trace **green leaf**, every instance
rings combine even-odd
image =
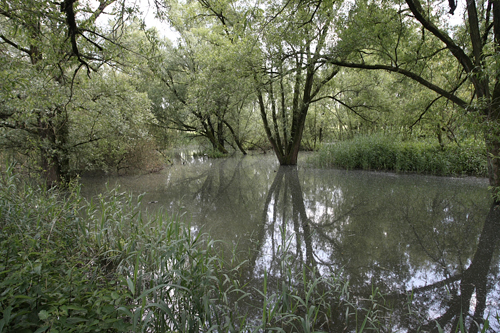
[[[127,277],[126,281],[129,289],[131,291],[132,295],[135,295],[135,286],[133,282],[130,278],[131,277]]]
[[[49,327],[50,326],[44,326],[39,328],[33,333],[41,333],[46,331]]]
[[[6,321],[5,318],[2,318],[0,321],[0,333],[4,332],[3,331],[3,328],[5,324]]]
[[[17,299],[33,299],[35,298],[30,296],[24,295],[15,295],[14,298]]]
[[[69,305],[65,306],[67,309],[79,311],[86,313],[87,313],[87,309],[86,309],[82,307],[72,305]]]
[[[49,318],[50,317],[49,313],[45,310],[41,310],[38,314],[39,319],[41,320],[45,320]]]
[[[132,318],[133,316],[132,312],[128,309],[122,306],[123,307],[120,307],[116,310],[124,312],[126,315]]]
[[[67,323],[71,324],[75,324],[83,322],[87,322],[88,321],[84,318],[78,317],[72,317],[67,319]]]

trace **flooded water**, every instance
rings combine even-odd
[[[304,154],[297,167],[280,167],[272,154],[212,160],[179,155],[175,164],[155,174],[106,178],[83,178],[84,192],[89,196],[104,190],[107,182],[112,186],[120,185],[122,190],[145,194],[142,205],[150,211],[160,207],[170,212],[183,212],[193,228],[236,248],[239,260],[248,260],[241,274],[243,280],[258,287],[264,278],[280,279],[280,262],[285,255],[294,258],[294,265],[312,267],[320,274],[336,273],[348,280],[352,293],[363,299],[371,295],[374,286],[379,288],[396,319],[391,331],[431,331],[438,323],[442,327],[456,323],[464,312],[477,319],[489,317],[492,331],[500,331],[498,324],[500,293],[499,272],[500,212],[491,208],[487,180],[472,178],[450,178],[357,171],[315,169],[307,166]],[[408,312],[418,313],[418,321],[408,319]]]

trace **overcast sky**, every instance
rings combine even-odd
[[[161,35],[169,38],[174,41],[178,37],[178,33],[173,29],[170,26],[167,22],[163,22],[155,18],[155,8],[152,7],[152,3],[150,6],[148,0],[137,0],[140,4],[144,17],[147,27],[156,27]]]

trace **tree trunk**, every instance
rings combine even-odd
[[[240,139],[239,139],[231,125],[226,121],[224,119],[223,123],[227,126],[231,133],[239,150],[245,155],[247,155],[247,153],[243,147]]]
[[[486,144],[488,156],[488,167],[490,184],[494,189],[494,196],[496,204],[500,204],[500,128],[499,124],[500,118],[500,70],[498,66],[500,65],[500,60],[496,59],[496,64],[497,68],[492,94],[490,112],[488,120],[492,122],[492,132],[489,138],[486,138]],[[493,17],[495,50],[497,54],[500,53],[500,5],[499,1],[493,1]]]
[[[38,134],[40,142],[40,167],[47,186],[50,187],[67,183],[70,179],[69,168],[69,155],[66,147],[68,140],[69,131],[67,122],[61,110],[58,108],[46,120],[38,119]]]
[[[211,122],[210,119],[206,119],[208,120],[202,122],[204,129],[205,130],[203,135],[207,138],[208,138],[212,145],[213,149],[214,149],[224,154],[227,154],[228,152],[225,148],[222,141],[222,145],[219,139],[221,138],[218,135],[219,133],[215,131]]]
[[[224,147],[224,135],[223,126],[223,122],[218,116],[217,119],[217,137],[218,145],[222,147]]]
[[[489,181],[490,185],[493,189],[495,196],[496,203],[500,203],[500,138],[498,133],[493,137],[487,138],[485,139],[486,143],[487,158],[488,168]]]

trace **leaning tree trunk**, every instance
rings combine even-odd
[[[234,130],[230,124],[225,120],[223,120],[223,122],[229,130],[239,150],[245,155],[247,155],[247,153],[243,147],[242,143],[238,136],[236,134]]]
[[[219,137],[216,137],[217,134],[213,127],[209,119],[206,123],[204,121],[203,125],[205,130],[203,134],[210,142],[212,145],[213,149],[218,151],[224,154],[228,153],[227,149],[225,148],[223,144],[225,142],[220,143]]]

